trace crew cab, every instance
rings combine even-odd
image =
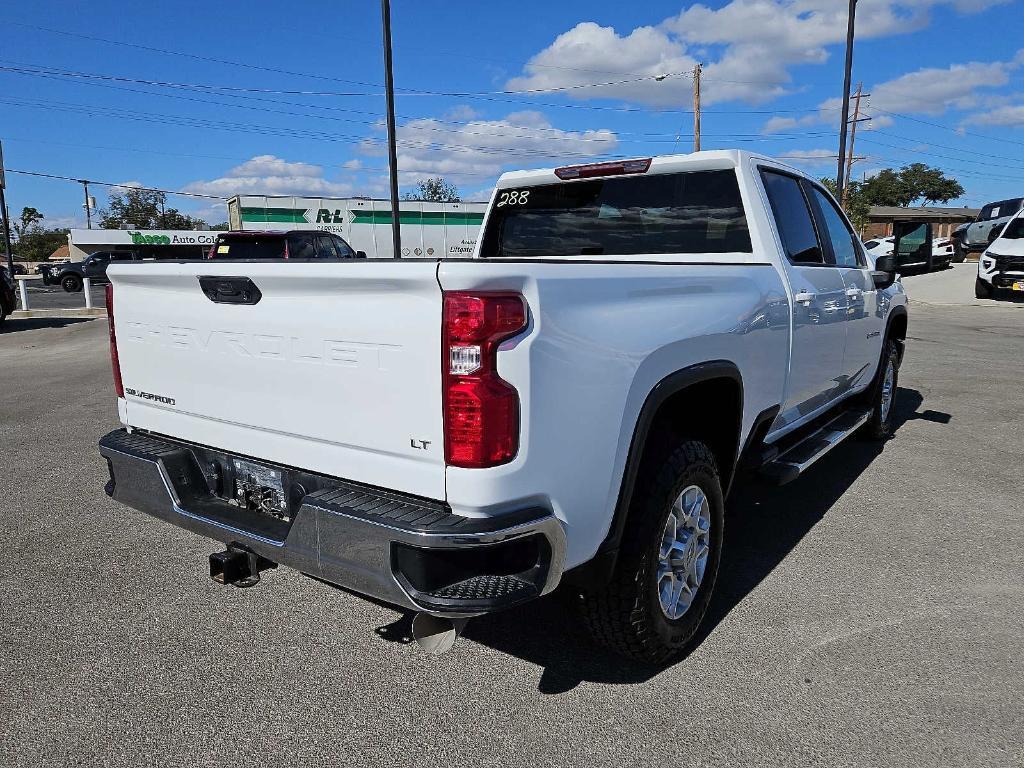
[[[976,298],[997,298],[1000,291],[1024,292],[1024,211],[1020,211],[1001,230],[996,231],[991,243],[979,259],[976,283]]]
[[[506,173],[497,182],[473,257],[443,260],[344,259],[295,263],[284,259],[118,264],[109,269],[110,342],[120,428],[99,441],[110,472],[107,493],[120,502],[227,545],[210,557],[210,575],[220,583],[247,586],[278,563],[415,612],[414,633],[443,647],[466,618],[529,601],[564,584],[580,593],[583,614],[598,640],[631,657],[662,663],[683,651],[704,617],[721,563],[726,500],[738,472],[755,472],[776,484],[794,480],[855,432],[879,440],[889,435],[907,324],[906,297],[889,256],[870,259],[837,203],[818,182],[771,158],[733,150]]]

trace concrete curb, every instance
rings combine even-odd
[[[63,309],[40,309],[18,310],[13,312],[8,316],[12,319],[47,318],[97,318],[106,316],[106,311],[105,307],[83,308]]]

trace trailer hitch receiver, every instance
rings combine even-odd
[[[265,558],[238,545],[232,544],[223,551],[214,553],[209,556],[210,576],[215,582],[225,585],[233,585],[237,587],[250,587],[260,582],[260,571],[276,568],[277,564]]]

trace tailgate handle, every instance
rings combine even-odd
[[[259,302],[263,295],[249,277],[243,277],[198,276],[202,290],[209,299],[216,303],[253,305]]]

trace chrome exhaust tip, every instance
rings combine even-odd
[[[467,618],[447,618],[420,612],[415,615],[412,624],[412,635],[418,646],[423,650],[431,654],[438,655],[450,650],[468,622]]]

